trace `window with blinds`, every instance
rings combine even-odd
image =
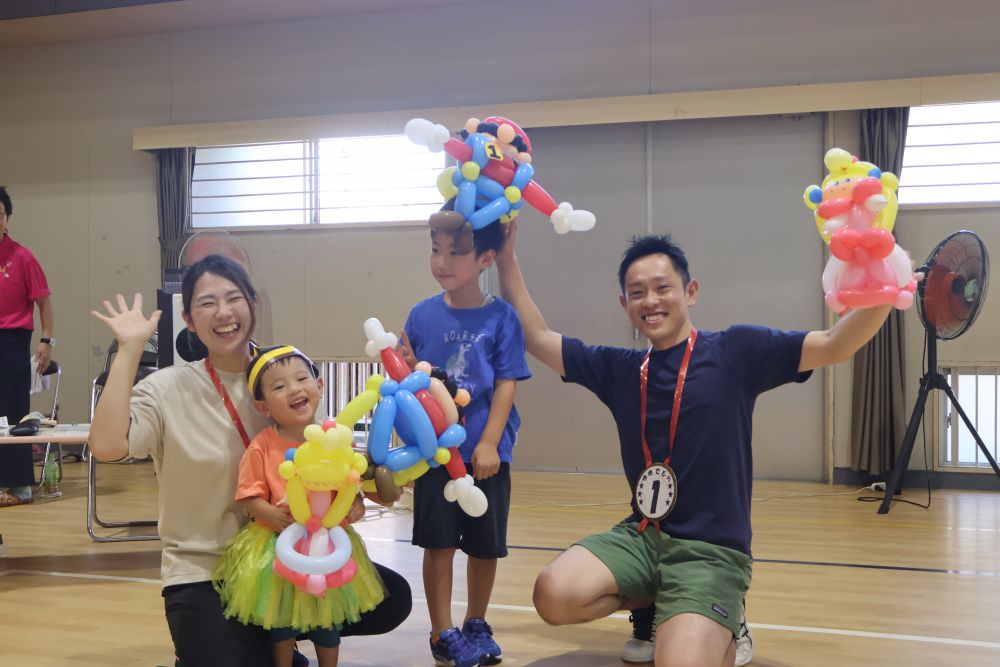
[[[1000,202],[1000,101],[970,104],[938,105],[911,108],[898,193],[899,203],[904,204],[966,204]]]
[[[435,180],[445,165],[445,153],[432,153],[399,136],[359,137],[206,147],[196,149],[192,191],[193,226],[197,228],[241,227],[290,227],[314,224],[339,225],[369,225],[423,222],[442,205]]]

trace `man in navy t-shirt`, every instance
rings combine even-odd
[[[656,641],[655,654],[657,665],[734,665],[742,599],[750,583],[750,504],[752,480],[751,423],[757,395],[788,382],[805,382],[813,369],[846,360],[876,333],[888,315],[889,306],[853,311],[828,331],[790,332],[743,324],[718,332],[699,331],[691,324],[689,308],[697,303],[698,281],[691,279],[683,251],[666,236],[644,236],[630,243],[619,268],[620,302],[633,325],[652,342],[649,351],[588,345],[550,330],[527,290],[514,250],[517,225],[513,222],[507,241],[497,257],[502,297],[519,312],[528,352],[564,377],[591,390],[611,410],[617,424],[623,465],[633,494],[631,516],[605,533],[589,536],[560,555],[538,575],[533,598],[538,613],[550,624],[581,623],[620,611],[655,604]]]

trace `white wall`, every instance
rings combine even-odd
[[[159,279],[152,158],[130,150],[133,127],[391,109],[995,71],[1000,69],[993,31],[1000,9],[994,2],[968,0],[917,8],[903,0],[825,4],[774,0],[746,10],[716,1],[652,2],[645,0],[521,0],[469,6],[296,21],[0,51],[0,181],[10,186],[16,202],[11,234],[38,254],[55,289],[57,356],[65,365],[64,416],[84,420],[89,380],[103,362],[109,336],[87,313],[113,292],[141,290],[150,304]],[[536,141],[541,179],[556,195],[600,212],[601,224],[594,233],[558,240],[533,217],[538,246],[523,259],[544,308],[569,326],[607,342],[631,341],[627,323],[614,308],[613,270],[624,241],[645,229],[645,129],[634,126],[539,131]],[[268,305],[261,336],[298,343],[317,353],[353,354],[361,349],[360,321],[373,313],[398,327],[406,305],[435,288],[427,273],[422,230],[379,233],[351,231],[243,234]],[[808,236],[808,212],[796,208],[802,186],[818,178],[822,139],[819,124],[751,120],[656,127],[654,221],[668,220],[677,201],[689,208],[700,204],[683,177],[723,173],[722,196],[709,202],[729,214],[742,188],[756,183],[791,193],[766,233],[795,230],[794,276],[808,286],[819,281],[818,240]],[[819,299],[805,300],[806,286],[765,316],[752,302],[775,288],[775,279],[739,275],[746,296],[724,291],[718,306],[698,308],[709,327],[744,318],[787,326],[810,326],[819,321]],[[573,389],[546,392],[552,379],[540,375],[524,387],[522,403],[543,404],[549,394],[566,403],[566,422],[545,428],[546,443],[520,458],[521,465],[566,467],[576,452],[565,430],[587,405]],[[769,443],[757,446],[757,470],[767,476],[818,478],[813,456],[789,457],[779,416],[768,412],[768,398],[756,427]],[[713,289],[731,279],[702,247],[717,246],[728,262],[741,255],[725,243],[734,230],[717,237],[708,226],[685,226],[678,230]],[[768,179],[742,175],[750,156],[773,147],[802,152]],[[689,173],[679,168],[670,151],[704,142],[706,159]],[[814,424],[794,424],[794,446],[813,453],[822,447]],[[573,291],[538,278],[571,256]],[[594,416],[587,437],[612,435],[607,418]],[[582,467],[617,467],[616,456],[594,455]],[[336,312],[337,326],[329,326],[322,312]]]

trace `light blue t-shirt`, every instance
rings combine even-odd
[[[532,377],[526,361],[524,335],[516,311],[505,301],[495,297],[479,308],[457,309],[446,305],[443,292],[418,303],[412,308],[404,327],[416,358],[446,370],[454,381],[469,392],[471,399],[463,414],[467,437],[460,450],[464,460],[468,463],[486,425],[493,397],[495,381],[499,379],[525,380]],[[510,462],[520,420],[516,407],[512,407],[498,447],[501,462]]]

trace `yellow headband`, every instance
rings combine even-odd
[[[248,374],[248,387],[252,396],[255,396],[258,382],[262,374],[271,364],[279,359],[293,356],[297,356],[303,359],[310,367],[312,363],[306,355],[293,346],[289,345],[285,345],[266,352],[253,359]]]

